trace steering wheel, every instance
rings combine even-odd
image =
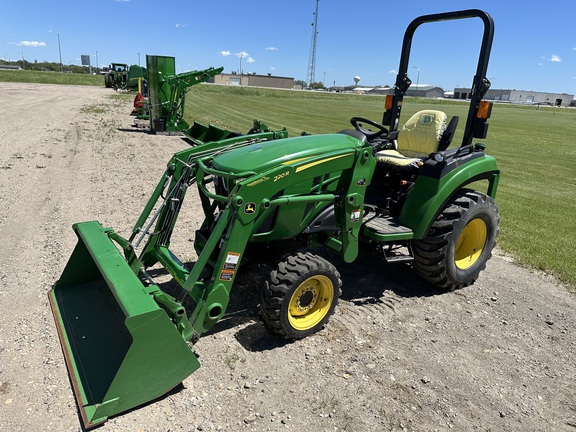
[[[386,138],[389,134],[388,129],[384,126],[371,120],[359,117],[353,117],[349,120],[356,130],[364,134],[369,141],[382,136]],[[364,127],[363,123],[367,124],[376,128],[378,130],[374,133],[373,131]]]

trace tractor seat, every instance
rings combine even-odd
[[[397,171],[411,173],[416,173],[431,153],[446,149],[450,144],[459,119],[456,115],[451,120],[447,127],[446,124],[447,117],[444,112],[436,110],[424,110],[416,113],[407,121],[398,133],[395,149],[378,151],[375,155],[379,165],[383,166],[386,171]]]

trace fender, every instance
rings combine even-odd
[[[495,158],[481,153],[473,153],[463,160],[458,158],[443,162],[427,161],[428,169],[423,168],[422,172],[417,179],[403,207],[398,219],[401,224],[412,229],[414,233],[414,239],[422,239],[428,231],[430,226],[450,198],[465,185],[480,180],[489,180],[488,195],[495,197],[500,174]]]

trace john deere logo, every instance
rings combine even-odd
[[[256,209],[256,204],[254,203],[247,203],[245,206],[245,213],[247,214],[251,214],[255,213]]]

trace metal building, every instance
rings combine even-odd
[[[418,97],[431,98],[441,98],[444,94],[444,90],[441,88],[433,85],[425,84],[411,84],[407,91],[406,96]]]
[[[525,104],[534,105],[536,104],[569,107],[575,95],[563,93],[552,93],[529,91],[506,89],[489,89],[484,98],[488,100],[507,102],[515,104]],[[454,88],[454,99],[470,99],[471,88]]]
[[[286,89],[294,89],[294,78],[273,76],[271,75],[243,74],[228,74],[225,73],[214,76],[212,83],[230,85],[247,86],[262,87]]]

